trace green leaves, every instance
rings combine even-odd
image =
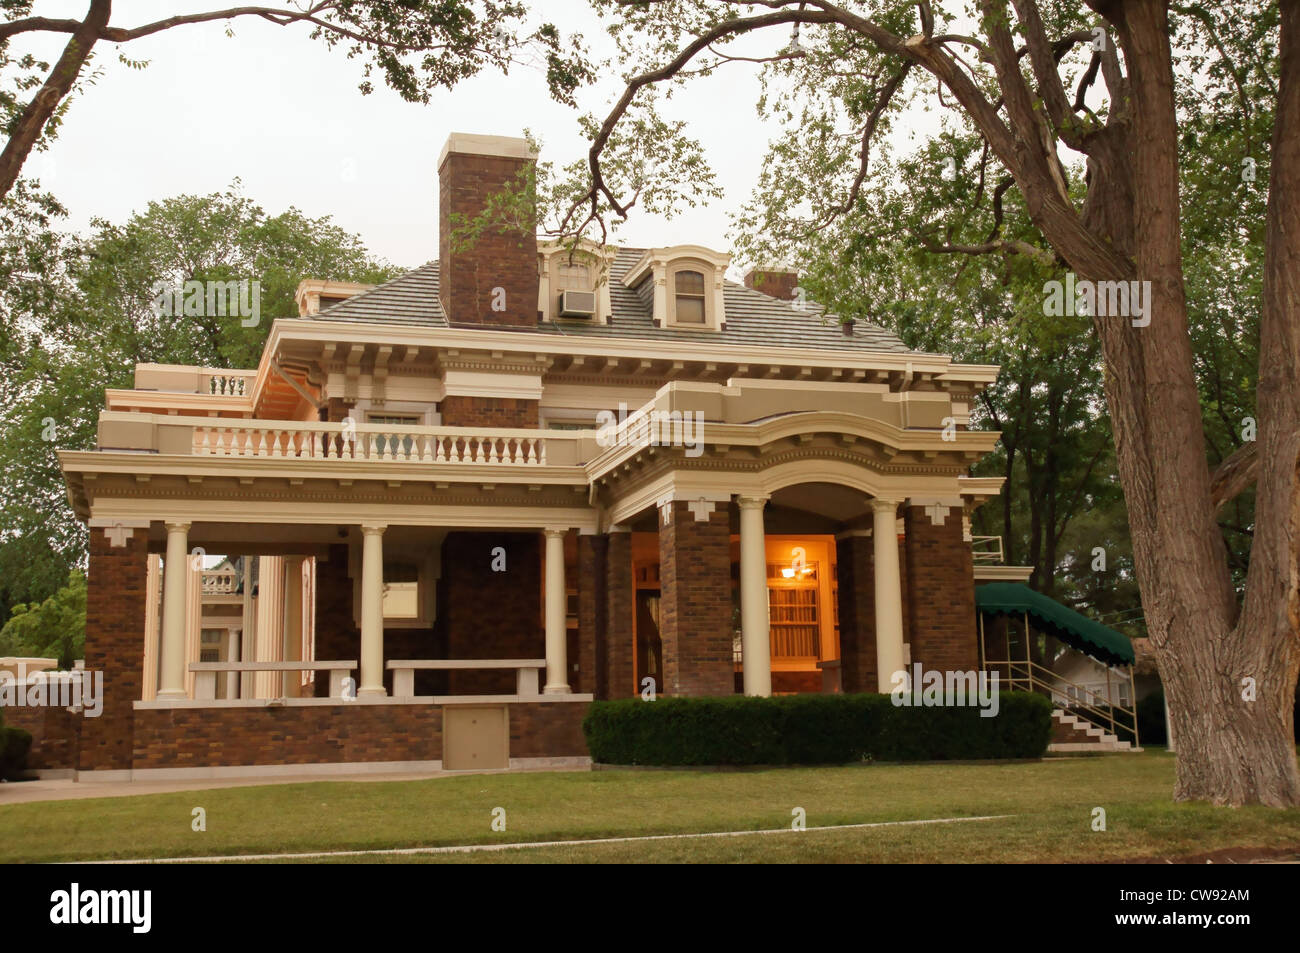
[[[217,367],[256,367],[272,319],[298,315],[293,293],[304,277],[378,284],[402,271],[369,255],[358,238],[334,225],[328,217],[313,218],[294,208],[272,216],[239,192],[237,183],[224,193],[180,196],[152,203],[121,225],[99,220],[88,240],[58,232],[58,203],[21,183],[0,206],[0,388],[0,463],[6,475],[0,497],[0,608],[45,599],[65,581],[69,569],[84,562],[85,531],[70,511],[55,449],[91,449],[106,387],[132,387],[135,364],[152,362]],[[258,281],[261,285],[261,320],[250,327],[235,315],[164,316],[152,308],[158,282],[174,288],[188,281]]]
[[[73,571],[68,574],[65,585],[50,597],[39,603],[19,604],[13,607],[11,616],[0,631],[0,655],[59,659],[59,668],[70,669],[74,661],[84,656],[85,621],[87,598],[86,578],[81,571]]]

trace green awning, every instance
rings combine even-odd
[[[1052,635],[1068,645],[1108,664],[1133,664],[1134,652],[1129,638],[1019,583],[997,582],[975,586],[976,608],[981,612],[1032,617],[1034,628]]]

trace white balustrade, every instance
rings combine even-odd
[[[215,373],[208,376],[208,391],[209,395],[246,397],[249,390],[249,379],[246,375],[224,374]]]
[[[204,594],[232,594],[237,591],[238,583],[238,573],[234,570],[203,570],[201,578],[201,589]]]
[[[194,425],[193,453],[200,456],[348,460],[409,463],[546,466],[546,440],[553,439],[531,431],[499,430],[495,432],[476,432],[469,428],[404,427],[300,422],[261,422],[232,420]]]

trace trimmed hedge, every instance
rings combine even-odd
[[[887,694],[812,694],[765,698],[748,697],[662,698],[652,702],[635,699],[592,702],[582,727],[593,759],[599,763],[638,765],[734,765],[833,764],[860,761],[915,761],[1038,758],[1045,752],[1051,732],[1051,702],[1036,694],[1002,692],[996,717],[981,718],[977,707],[896,707]]]
[[[24,770],[33,739],[31,733],[23,729],[3,726],[3,709],[0,709],[0,780],[17,780]]]

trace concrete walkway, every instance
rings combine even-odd
[[[456,776],[473,773],[508,773],[504,771],[480,772],[454,771],[397,773],[314,774],[234,778],[205,778],[188,780],[80,781],[69,779],[44,779],[31,781],[0,783],[0,807],[10,804],[95,798],[125,797],[139,795],[208,790],[236,787],[310,783],[407,781]]]

